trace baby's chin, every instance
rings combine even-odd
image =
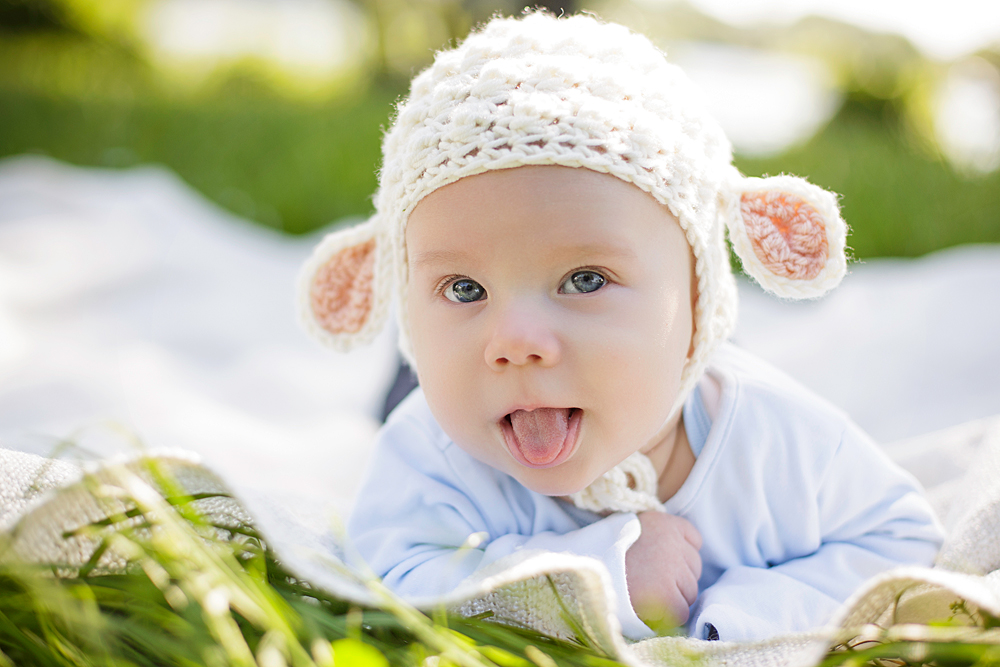
[[[512,475],[523,485],[531,491],[544,495],[558,497],[572,495],[583,490],[593,482],[600,475],[584,475],[568,474],[564,471],[559,470],[560,466],[553,468],[538,470],[523,468]]]

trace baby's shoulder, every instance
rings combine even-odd
[[[768,436],[753,439],[760,443],[808,443],[811,448],[818,450],[837,448],[844,438],[868,441],[868,437],[850,418],[845,412],[788,375],[757,356],[728,343],[714,355],[709,370],[720,380],[722,387],[718,416],[737,434],[757,433]]]
[[[385,423],[379,433],[379,440],[392,439],[393,436],[405,436],[407,440],[415,444],[422,443],[430,447],[443,451],[449,448],[451,441],[440,426],[431,411],[421,388],[418,386],[399,403],[387,417]]]
[[[377,435],[372,467],[396,467],[410,474],[424,475],[437,479],[449,479],[461,486],[467,486],[468,480],[479,480],[482,484],[488,479],[491,485],[502,484],[502,474],[468,454],[447,435],[433,415],[421,388],[417,387],[394,409]]]
[[[457,465],[463,468],[477,465],[475,461],[459,448],[443,430],[433,415],[421,389],[417,387],[392,411],[377,434],[373,459],[373,466],[390,466],[401,465],[408,469],[438,476]]]

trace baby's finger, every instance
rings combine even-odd
[[[697,598],[699,590],[698,587],[698,579],[691,571],[687,571],[678,574],[676,581],[677,588],[689,607],[693,604]]]
[[[680,551],[688,568],[693,575],[695,579],[700,578],[702,571],[702,560],[697,550],[693,548],[682,548]]]
[[[682,626],[688,620],[690,613],[690,607],[695,598],[693,598],[689,601],[687,597],[678,585],[674,590],[670,602],[670,610],[674,616],[675,622]]]
[[[702,538],[700,532],[695,528],[693,524],[686,520],[682,520],[681,526],[682,534],[686,540],[696,548],[694,549],[700,549],[702,545]]]

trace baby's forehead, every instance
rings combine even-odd
[[[456,179],[425,194],[417,203],[408,216],[407,229],[417,220],[448,218],[473,212],[483,216],[497,210],[495,217],[507,216],[532,217],[538,224],[545,225],[545,214],[566,211],[583,213],[590,209],[611,210],[644,207],[648,213],[665,217],[676,222],[676,218],[667,206],[658,201],[654,196],[631,181],[592,169],[551,163],[526,165],[488,170]]]
[[[489,256],[504,253],[520,253],[526,256],[554,255],[556,260],[593,257],[626,261],[652,252],[667,253],[678,244],[686,255],[690,251],[678,222],[669,209],[632,183],[588,169],[549,165],[534,165],[487,172],[460,179],[429,194],[413,209],[406,227],[407,257],[416,266],[445,263],[474,255]]]

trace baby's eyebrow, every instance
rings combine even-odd
[[[569,258],[612,258],[625,261],[634,261],[637,256],[633,249],[607,244],[569,244],[552,249],[554,255]],[[468,254],[462,251],[448,250],[429,250],[413,254],[410,260],[411,267],[423,267],[429,265],[446,264],[460,262],[468,258]]]
[[[620,260],[633,260],[637,259],[637,254],[630,248],[606,244],[575,244],[565,246],[559,249],[560,254],[576,257],[587,257],[612,258]]]
[[[429,250],[423,252],[415,253],[410,259],[410,265],[414,267],[446,263],[454,263],[466,258],[466,253],[458,251],[444,250]]]

